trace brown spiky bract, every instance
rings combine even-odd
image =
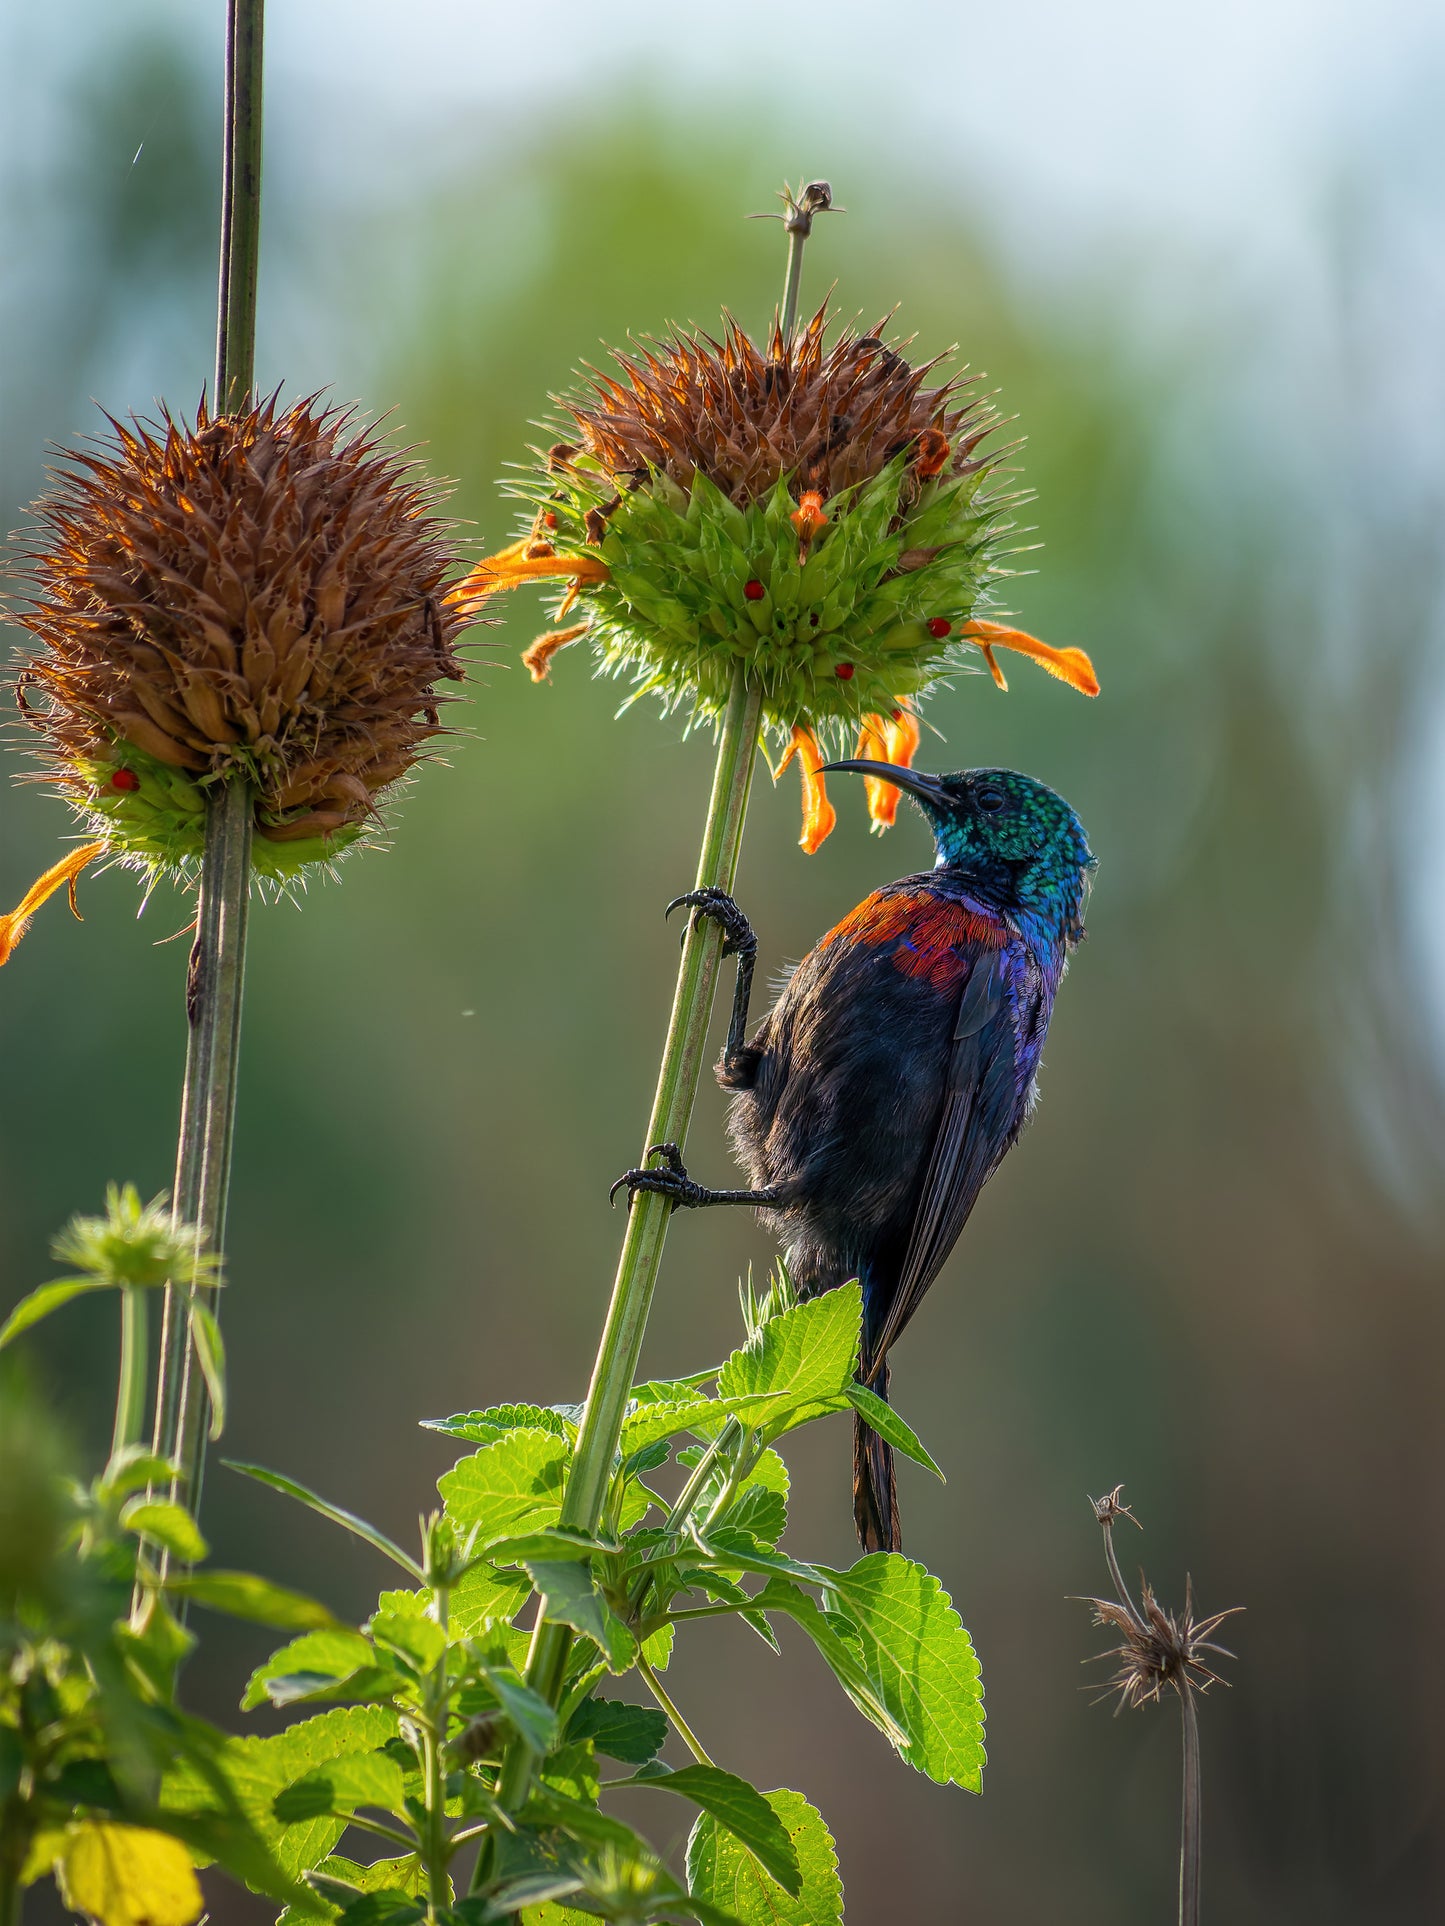
[[[1205,1653],[1229,1657],[1234,1656],[1208,1636],[1227,1618],[1242,1608],[1231,1608],[1200,1621],[1194,1618],[1192,1583],[1186,1583],[1186,1604],[1182,1613],[1171,1612],[1161,1605],[1146,1579],[1141,1581],[1141,1608],[1109,1599],[1087,1599],[1095,1623],[1120,1634],[1120,1644],[1099,1658],[1117,1660],[1117,1670],[1105,1689],[1106,1694],[1117,1693],[1121,1706],[1136,1708],[1158,1700],[1167,1686],[1182,1694],[1190,1689],[1204,1693],[1213,1684],[1225,1683],[1204,1658]]]
[[[739,507],[759,499],[785,474],[796,492],[816,489],[825,500],[880,473],[895,457],[930,432],[942,437],[948,474],[970,474],[990,464],[975,450],[997,421],[992,409],[979,397],[960,398],[961,378],[933,388],[924,385],[937,360],[914,367],[881,339],[881,330],[865,337],[844,329],[828,347],[826,304],[785,344],[776,321],[765,353],[728,317],[721,342],[701,332],[675,332],[666,340],[616,358],[626,380],[593,371],[594,396],[563,399],[587,450],[620,479],[660,470],[686,490],[699,470]]]
[[[193,428],[166,415],[155,424],[111,422],[114,436],[71,456],[55,491],[37,505],[41,542],[27,557],[31,600],[18,618],[42,646],[23,661],[18,692],[23,712],[40,733],[48,768],[80,807],[103,802],[108,772],[121,771],[120,791],[157,763],[183,783],[238,769],[256,786],[256,831],[270,842],[330,854],[374,817],[379,794],[405,774],[440,727],[434,684],[462,676],[452,647],[462,621],[443,593],[454,556],[433,488],[345,411],[305,400],[281,409],[274,395],[249,410],[212,419],[203,401]],[[109,818],[116,848],[126,848],[124,807]],[[187,848],[156,849],[152,832],[147,857],[185,861]]]

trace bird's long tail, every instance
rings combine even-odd
[[[902,1550],[893,1448],[855,1412],[854,1423],[854,1514],[859,1540],[865,1552]],[[871,1388],[886,1401],[889,1377],[887,1363],[883,1363],[869,1381]]]

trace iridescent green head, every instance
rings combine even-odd
[[[990,904],[1072,944],[1080,939],[1087,879],[1095,864],[1081,823],[1070,805],[1052,789],[1025,774],[1003,769],[985,769],[935,775],[861,758],[829,764],[832,770],[856,772],[890,782],[913,798],[927,819],[934,834],[938,864]]]

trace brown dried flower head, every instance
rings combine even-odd
[[[433,488],[345,411],[305,400],[281,410],[275,396],[243,412],[211,419],[202,403],[194,429],[166,415],[159,424],[112,422],[114,437],[73,456],[55,491],[37,506],[42,542],[28,557],[31,601],[18,618],[41,645],[22,665],[17,696],[48,768],[102,847],[153,869],[184,869],[201,853],[206,785],[237,771],[255,786],[256,870],[282,880],[337,855],[378,823],[378,804],[440,730],[435,684],[462,676],[452,647],[463,619],[444,591],[453,553]]]
[[[662,471],[686,491],[699,470],[739,507],[763,496],[786,474],[800,491],[816,490],[826,500],[881,473],[898,455],[914,448],[926,468],[931,447],[938,451],[932,471],[960,475],[984,470],[992,461],[977,450],[998,419],[986,400],[961,392],[958,378],[934,387],[925,384],[938,359],[914,366],[881,339],[887,316],[874,333],[860,337],[845,329],[826,345],[827,310],[822,307],[785,348],[776,322],[766,353],[728,317],[722,341],[678,331],[658,350],[615,356],[626,379],[593,373],[594,396],[565,402],[586,447],[614,477],[647,480],[650,471]],[[900,512],[910,506],[906,484]]]
[[[1148,1581],[1141,1578],[1141,1607],[1109,1599],[1088,1599],[1095,1623],[1120,1632],[1121,1644],[1098,1656],[1102,1659],[1115,1658],[1119,1666],[1106,1688],[1106,1694],[1117,1692],[1121,1706],[1136,1708],[1159,1699],[1164,1689],[1205,1691],[1213,1684],[1224,1683],[1202,1655],[1234,1656],[1208,1636],[1227,1618],[1243,1608],[1231,1608],[1203,1620],[1195,1620],[1191,1581],[1186,1580],[1186,1601],[1183,1613],[1173,1614],[1160,1605]]]

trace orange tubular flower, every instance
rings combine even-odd
[[[922,738],[917,715],[900,703],[887,718],[874,714],[864,718],[856,753],[857,757],[884,761],[901,768],[910,768]],[[901,793],[895,786],[873,777],[866,777],[865,784],[868,810],[875,829],[881,831],[894,824]]]
[[[562,607],[563,613],[582,587],[610,579],[610,570],[598,556],[558,556],[547,543],[526,537],[482,561],[451,591],[448,600],[472,616],[492,594],[544,578],[570,578],[571,587]]]
[[[793,727],[790,744],[774,774],[774,781],[780,777],[796,756],[802,776],[803,826],[800,844],[806,853],[813,855],[832,831],[836,822],[836,812],[828,799],[821,771],[824,759],[815,734],[799,723]]]
[[[1075,647],[1056,649],[1027,633],[996,622],[976,618],[963,624],[960,631],[964,639],[975,642],[981,649],[996,684],[1003,690],[1008,687],[992,651],[999,648],[1009,649],[1032,658],[1051,674],[1087,696],[1093,697],[1099,693],[1099,684],[1087,652]]]
[[[574,642],[588,632],[589,624],[585,622],[573,626],[547,632],[536,638],[522,654],[522,662],[529,671],[533,683],[540,683],[548,678],[551,658],[559,651]]]
[[[31,918],[39,907],[63,886],[67,888],[71,911],[80,920],[75,898],[75,882],[81,871],[106,849],[105,843],[97,841],[80,846],[47,871],[29,889],[14,912],[0,916],[0,967],[6,962],[25,933]]]
[[[788,517],[799,534],[801,547],[804,556],[816,532],[827,524],[828,518],[824,510],[822,493],[815,489],[809,489],[802,494],[798,508]]]

